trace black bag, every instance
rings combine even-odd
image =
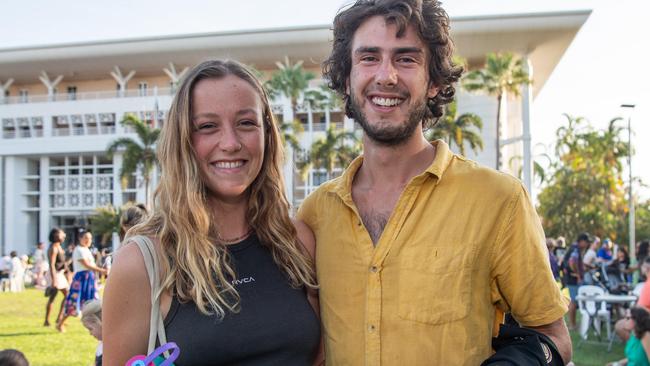
[[[498,337],[492,339],[492,346],[496,353],[482,363],[481,366],[518,366],[522,365],[533,366],[565,366],[564,362],[561,357],[557,348],[551,339],[544,334],[528,328],[521,328],[514,325],[504,324],[501,325]]]
[[[51,297],[56,295],[57,291],[57,289],[56,288],[52,286],[47,286],[44,292],[44,296],[47,297]]]

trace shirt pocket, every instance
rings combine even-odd
[[[434,246],[430,248],[411,248],[400,254],[400,269],[398,273],[398,315],[404,319],[430,324],[440,324],[460,320],[467,316],[470,308],[472,289],[472,281],[476,250],[473,244],[462,243],[457,245]]]

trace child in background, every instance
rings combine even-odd
[[[5,366],[30,366],[28,361],[23,353],[17,350],[13,349],[6,349],[0,351],[0,365]]]
[[[97,339],[99,343],[96,349],[95,360],[95,366],[102,366],[103,346],[102,340],[101,301],[99,300],[92,300],[85,303],[82,309],[81,323],[88,329],[90,334]]]

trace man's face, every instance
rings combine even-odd
[[[589,247],[589,242],[585,240],[580,240],[579,242],[578,240],[578,245],[581,249],[585,249],[585,248]]]
[[[351,111],[355,120],[360,123],[366,134],[371,140],[386,145],[398,145],[406,141],[419,126],[427,110],[427,99],[435,96],[439,90],[430,84],[427,70],[428,54],[426,48],[413,26],[409,25],[401,38],[397,38],[397,25],[387,23],[382,16],[374,16],[363,22],[354,35],[351,48],[352,67],[347,84],[347,93],[350,97]]]

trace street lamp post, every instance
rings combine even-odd
[[[635,104],[622,104],[621,108],[631,109],[628,115],[628,152],[629,183],[628,191],[629,207],[629,252],[632,264],[636,262],[635,243],[635,209],[633,197],[633,191],[632,158],[631,127],[631,114],[635,107]]]

